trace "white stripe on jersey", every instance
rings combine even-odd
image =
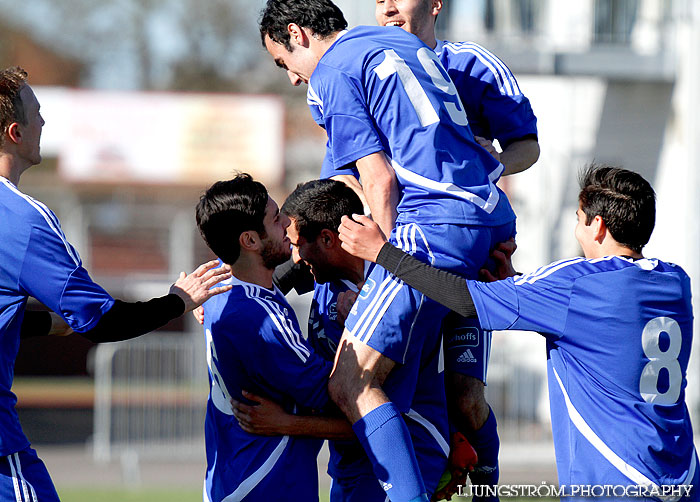
[[[405,284],[393,275],[386,277],[353,329],[349,334],[365,343],[373,334],[378,324],[398,293]],[[417,248],[415,237],[419,231],[425,243],[425,237],[419,227],[415,223],[397,227],[396,232],[397,246],[410,254],[414,254]],[[408,347],[415,322],[420,312],[420,307],[416,312],[409,334]],[[426,242],[426,246],[432,262],[433,256]]]
[[[370,304],[365,310],[356,325],[350,333],[350,335],[364,341],[368,327],[367,323],[372,320],[378,309],[380,309],[383,301],[393,292],[391,299],[392,301],[402,284],[398,279],[392,276],[387,276],[379,287]]]
[[[514,285],[520,285],[527,283],[533,284],[534,282],[547,277],[553,273],[566,267],[572,265],[586,261],[586,258],[582,257],[561,260],[540,268],[532,273],[519,276],[514,281]]]
[[[416,234],[419,233],[428,254],[431,265],[434,265],[434,255],[426,238],[421,228],[416,224],[408,224],[407,233],[410,232],[412,254],[417,249]],[[415,325],[418,319],[425,300],[425,295],[421,295],[420,305],[417,310],[410,328],[406,345],[406,348],[403,357],[405,361],[411,341]]]
[[[300,335],[289,324],[276,303],[258,296],[260,288],[247,284],[243,285],[247,297],[254,300],[263,307],[290,348],[297,354],[301,361],[305,363],[310,355],[310,351],[302,344]]]
[[[312,87],[309,82],[307,89],[307,104],[311,106],[317,106],[322,115],[323,113],[323,104],[320,98],[316,92]]]
[[[638,485],[660,488],[648,478],[632,466],[628,464],[609,448],[595,432],[590,427],[574,406],[571,401],[555,368],[551,367],[563,395],[570,419],[574,425],[578,430],[591,444],[598,451],[616,468],[624,475]]]
[[[443,49],[447,49],[454,54],[465,53],[470,53],[477,57],[481,62],[493,75],[498,83],[499,89],[502,95],[514,96],[523,95],[514,76],[507,66],[499,58],[489,51],[477,44],[470,42],[449,42],[444,44]]]
[[[78,267],[82,264],[79,256],[77,252],[67,240],[61,229],[60,224],[57,218],[50,209],[42,203],[25,194],[20,191],[8,180],[0,176],[0,182],[3,182],[10,190],[23,199],[38,211],[47,223],[51,229],[59,238],[63,243],[69,255]]]
[[[13,463],[12,455],[6,457],[10,466],[15,495],[16,499],[16,502],[22,502],[22,494],[20,489],[18,480],[16,470]]]
[[[418,423],[424,427],[433,437],[443,451],[446,457],[449,457],[450,449],[449,445],[443,436],[438,431],[434,424],[433,424],[413,409],[409,409],[409,411],[405,415]]]
[[[28,481],[24,479],[21,468],[21,465],[18,452],[13,454],[16,463],[18,476],[21,481],[24,496],[25,500],[29,501],[28,487],[31,492],[32,496],[32,502],[37,502],[37,498],[34,490],[32,486]]]
[[[391,163],[398,177],[406,184],[411,184],[423,187],[429,190],[434,191],[441,192],[452,197],[456,196],[474,204],[490,214],[497,207],[500,197],[496,187],[492,182],[498,179],[504,170],[503,164],[501,164],[488,175],[489,181],[489,195],[488,200],[484,201],[481,197],[462,188],[452,183],[435,181],[404,168],[392,159]]]
[[[282,306],[275,302],[268,302],[268,303],[276,313],[277,316],[281,323],[288,329],[288,333],[292,342],[297,347],[308,357],[310,356],[310,350],[305,346],[300,333],[294,329],[292,324],[288,320],[287,315],[282,310]]]
[[[222,502],[237,502],[243,500],[264,478],[273,468],[281,456],[289,440],[289,436],[283,436],[281,441],[268,458],[256,471],[247,478],[241,482],[234,492],[222,499]]]
[[[368,336],[370,336],[387,308],[403,285],[403,282],[392,275],[385,278],[367,307],[358,321],[350,332],[351,336],[355,337],[364,342]],[[415,247],[412,251],[405,237],[411,226],[416,224],[411,224],[396,228],[396,239],[399,248],[410,253],[415,252]],[[380,315],[376,313],[381,310]],[[370,323],[373,324],[369,330]]]

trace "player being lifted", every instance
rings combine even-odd
[[[287,70],[291,83],[309,82],[308,98],[317,122],[324,126],[328,135],[328,159],[336,170],[355,162],[363,183],[363,190],[373,216],[383,229],[392,233],[392,241],[425,260],[464,275],[475,276],[495,243],[506,240],[514,234],[514,215],[506,197],[495,185],[504,167],[475,142],[456,89],[433,51],[401,29],[359,27],[345,32],[346,22],[337,6],[326,0],[269,0],[262,14],[260,29],[263,42],[278,66]],[[437,484],[437,479],[421,481],[409,435],[400,413],[408,412],[415,385],[420,352],[436,348],[441,343],[440,322],[448,310],[395,279],[379,267],[374,269],[348,318],[329,387],[332,397],[347,415],[373,463],[375,471],[392,501],[424,500]]]
[[[690,279],[680,267],[641,255],[653,231],[655,216],[655,194],[648,182],[635,172],[604,166],[591,166],[582,173],[575,235],[585,256],[559,261],[525,275],[516,275],[510,267],[508,279],[490,283],[467,280],[424,264],[386,243],[376,224],[364,216],[356,216],[357,223],[345,218],[339,231],[345,250],[379,264],[463,316],[477,316],[485,329],[540,331],[547,341],[547,361],[551,419],[560,485],[614,485],[617,491],[606,495],[605,500],[643,500],[616,487],[645,487],[644,500],[699,500],[700,467],[693,441],[693,432],[685,400],[686,374],[692,343],[692,313]]]
[[[375,19],[380,26],[397,26],[417,36],[434,51],[454,83],[467,115],[469,126],[479,143],[490,151],[505,167],[503,176],[527,170],[539,157],[536,120],[528,99],[522,92],[516,79],[503,61],[479,45],[469,42],[452,42],[436,39],[435,24],[443,6],[443,0],[377,0],[375,6]],[[444,333],[447,393],[451,420],[456,427],[464,432],[478,453],[480,463],[470,476],[474,485],[496,485],[499,477],[498,464],[499,442],[495,417],[484,397],[491,332],[483,331],[475,319],[464,319],[452,314],[444,327],[448,328]],[[497,139],[503,150],[499,153],[492,146],[492,139]],[[461,357],[468,348],[472,357]],[[462,342],[465,336],[469,336],[470,342]],[[347,171],[345,180],[354,173]]]

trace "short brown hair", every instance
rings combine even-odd
[[[7,129],[11,124],[16,122],[25,125],[27,124],[27,118],[25,114],[24,106],[20,96],[20,91],[26,83],[28,74],[25,70],[17,66],[13,66],[4,70],[0,71],[0,131],[4,134]],[[5,137],[0,135],[0,147]]]

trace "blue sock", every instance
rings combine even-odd
[[[385,403],[370,412],[355,423],[352,427],[368,456],[372,464],[374,472],[392,502],[416,502],[428,500],[410,436],[405,422],[393,403]]]
[[[472,431],[465,435],[477,453],[478,459],[478,463],[475,469],[470,475],[472,485],[497,485],[499,477],[498,458],[500,443],[497,430],[497,424],[496,417],[491,409],[489,415],[483,426],[478,431]],[[473,497],[472,502],[498,502],[498,497]]]

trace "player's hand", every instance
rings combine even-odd
[[[285,434],[285,425],[290,417],[278,404],[270,400],[244,390],[242,393],[245,398],[257,404],[255,405],[248,405],[231,398],[231,402],[234,416],[243,430],[249,433],[258,435],[271,436],[281,435]]]
[[[514,237],[506,241],[498,244],[491,253],[490,257],[495,267],[493,272],[485,268],[479,271],[479,279],[484,282],[491,282],[508,278],[517,275],[512,263],[511,258],[517,248]]]
[[[72,328],[57,314],[53,312],[50,312],[52,323],[48,335],[53,336],[68,336],[74,332]]]
[[[355,256],[374,263],[380,251],[387,239],[377,224],[367,216],[361,215],[353,214],[351,219],[346,216],[342,216],[339,228],[339,234],[341,242],[341,247],[349,253]]]
[[[489,154],[495,158],[496,160],[500,162],[500,153],[496,149],[492,141],[485,138],[479,136],[475,136],[475,139],[480,146],[487,150]]]
[[[458,492],[458,486],[465,486],[468,473],[473,470],[478,462],[478,458],[476,452],[464,435],[459,432],[452,434],[450,453],[448,461],[448,467],[441,479],[435,492],[431,498],[431,502],[436,502],[442,500],[451,500],[452,496]]]
[[[203,306],[199,305],[197,308],[193,309],[192,313],[195,318],[200,325],[204,325],[204,311]]]
[[[226,265],[219,267],[219,260],[214,260],[199,266],[195,271],[190,274],[181,273],[178,279],[170,288],[170,294],[177,294],[185,303],[185,312],[191,311],[206,301],[213,296],[227,291],[231,289],[230,285],[213,288],[218,283],[231,277],[231,272],[229,267]]]
[[[359,293],[349,290],[342,292],[338,294],[336,306],[337,314],[337,320],[339,324],[344,325],[348,315],[353,306]]]

